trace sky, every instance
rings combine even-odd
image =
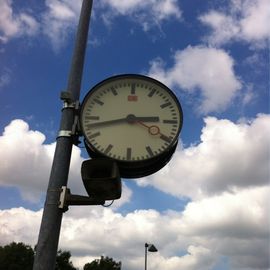
[[[95,84],[113,75],[129,73],[143,74],[159,80],[170,88],[177,96],[183,108],[184,122],[177,149],[170,162],[161,170],[150,176],[137,179],[122,179],[123,185],[122,197],[110,207],[94,206],[71,206],[63,216],[59,248],[71,251],[73,265],[81,269],[85,263],[104,255],[122,262],[122,270],[142,269],[144,265],[144,242],[154,244],[159,252],[148,254],[148,269],[163,270],[263,270],[270,269],[269,254],[269,190],[270,133],[269,96],[269,64],[270,6],[268,0],[214,0],[210,1],[188,0],[94,0],[81,89],[81,100]],[[32,246],[36,244],[60,120],[62,104],[59,93],[66,89],[76,31],[81,5],[80,0],[48,0],[38,1],[0,0],[0,220],[0,244],[4,245],[13,241],[26,243]],[[89,158],[82,144],[73,148],[68,184],[73,194],[85,194],[80,174],[81,162]]]

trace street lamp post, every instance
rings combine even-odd
[[[156,247],[152,244],[145,243],[145,270],[147,270],[147,251],[152,252],[156,252],[158,251]]]
[[[83,0],[75,45],[68,83],[66,91],[61,93],[61,98],[64,102],[64,107],[63,107],[59,134],[56,143],[56,147],[47,192],[37,246],[33,269],[36,270],[53,270],[55,267],[55,263],[57,252],[58,243],[63,212],[59,207],[59,200],[62,187],[67,185],[70,161],[74,137],[72,134],[75,116],[75,105],[79,100],[81,83],[87,39],[92,5],[93,0]]]

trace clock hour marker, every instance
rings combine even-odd
[[[105,148],[104,154],[107,154],[112,150],[113,146],[112,144],[109,144],[106,149]]]
[[[102,106],[104,103],[105,102],[103,102],[98,99],[93,99],[94,102]]]
[[[155,156],[154,155],[154,154],[150,146],[147,146],[146,149],[148,153],[150,156],[151,157]]]
[[[118,93],[114,87],[110,87],[112,88],[110,89],[112,92],[114,96],[118,95]]]
[[[134,95],[135,93],[136,87],[135,83],[132,83],[131,86],[131,94]]]
[[[96,137],[101,135],[101,133],[99,132],[95,132],[97,133],[94,133],[88,136],[89,139],[92,139]]]
[[[160,106],[162,109],[171,105],[173,103],[169,102],[167,102],[161,105]]]
[[[163,120],[163,123],[168,124],[177,124],[177,120]]]
[[[86,116],[85,119],[88,120],[99,120],[100,117],[98,116]]]
[[[131,160],[131,155],[132,149],[131,148],[127,148],[126,158],[127,160]]]
[[[152,97],[156,91],[156,89],[152,89],[148,95],[148,97]]]
[[[164,140],[166,142],[171,143],[171,138],[168,137],[162,134],[161,133],[160,139]]]

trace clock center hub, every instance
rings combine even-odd
[[[127,115],[126,119],[129,124],[134,124],[136,121],[136,116],[134,114],[131,114]]]

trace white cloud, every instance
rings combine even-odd
[[[38,201],[43,193],[45,193],[48,184],[52,161],[55,149],[55,143],[49,144],[44,144],[45,136],[41,132],[30,130],[28,124],[22,120],[18,119],[12,121],[9,125],[5,127],[3,134],[0,138],[0,159],[2,160],[0,164],[0,186],[6,186],[17,187],[21,193],[23,199],[34,202]],[[77,147],[74,146],[72,152],[68,186],[70,187],[72,193],[85,195],[86,193],[83,186],[80,173],[81,164],[84,159],[81,156],[81,150]],[[130,189],[123,183],[122,197],[114,205],[115,208],[119,207],[130,200],[132,193]]]
[[[40,196],[39,192],[46,189],[46,184],[48,183],[49,173],[49,169],[51,164],[54,147],[53,145],[43,145],[45,138],[43,134],[37,131],[33,131],[29,130],[29,126],[23,120],[14,120],[6,127],[3,134],[0,138],[0,143],[1,151],[0,155],[2,161],[0,165],[0,181],[1,185],[10,186],[17,186],[21,189],[23,197],[30,200],[35,200]]]
[[[268,0],[230,0],[230,6],[227,12],[214,10],[211,10],[207,13],[200,16],[198,20],[207,25],[212,29],[212,33],[207,38],[208,42],[215,45],[222,45],[232,40],[242,40],[253,44],[259,47],[263,47],[267,46],[267,43],[270,36],[270,28],[269,24],[270,16],[270,6]]]
[[[11,79],[11,71],[8,69],[4,69],[0,74],[0,90],[10,83]]]
[[[14,12],[13,4],[13,0],[2,0],[0,3],[0,41],[7,42],[12,38],[23,36],[33,36],[41,32],[48,37],[54,49],[57,50],[63,45],[71,31],[73,31],[77,26],[77,22],[80,15],[81,3],[83,1],[65,0],[46,0],[45,2],[46,10],[37,15],[42,18],[37,21],[31,14],[23,12]]]
[[[37,15],[41,18],[37,21],[31,14],[23,12],[14,12],[13,4],[13,0],[2,0],[0,4],[0,41],[7,42],[12,38],[25,35],[32,36],[38,33],[43,33],[49,40],[55,50],[59,50],[66,41],[71,32],[72,32],[76,29],[81,9],[82,0],[77,1],[71,0],[46,0],[45,5],[46,9]],[[140,24],[144,30],[148,30],[154,26],[160,26],[160,23],[171,18],[181,19],[181,11],[176,0],[152,0],[148,1],[136,0],[130,1],[108,0],[97,2],[96,8],[97,12],[100,12],[105,22],[110,24],[114,18],[120,15],[135,19],[134,22]],[[97,13],[92,12],[94,18]]]
[[[82,1],[64,0],[45,0],[45,4],[47,7],[46,11],[42,15],[43,19],[42,24],[43,29],[43,33],[48,37],[52,44],[54,49],[57,50],[61,47],[66,40],[70,33],[76,29],[78,20],[80,13],[81,5]]]
[[[16,242],[23,242],[32,245],[33,248],[37,241],[37,236],[39,229],[42,214],[42,210],[36,212],[20,207],[21,208],[16,208],[4,210],[0,210],[0,242],[1,246],[9,243],[13,241]]]
[[[13,1],[11,0],[2,0],[0,3],[0,41],[5,42],[6,42],[11,38],[12,38],[24,35],[32,36],[36,34],[38,32],[39,26],[39,25],[35,18],[29,14],[22,12],[15,14],[14,13],[12,7]]]
[[[268,250],[269,240],[269,166],[269,130],[270,116],[261,114],[251,121],[242,121],[238,123],[209,117],[205,119],[206,124],[202,131],[200,143],[180,150],[171,161],[155,178],[151,176],[149,183],[162,190],[176,196],[189,196],[194,200],[187,204],[183,212],[169,211],[161,213],[155,210],[138,210],[125,214],[117,213],[113,208],[91,207],[72,207],[64,214],[60,240],[60,248],[70,250],[77,265],[83,266],[87,262],[104,254],[123,262],[123,268],[127,270],[139,269],[144,263],[144,242],[154,243],[160,251],[149,255],[149,269],[161,270],[165,268],[169,270],[178,270],[182,268],[188,270],[211,269],[225,257],[233,269],[261,269],[265,270],[269,268]],[[55,145],[46,145],[44,135],[37,131],[30,130],[28,125],[22,120],[14,120],[6,128],[0,139],[1,158],[0,169],[1,184],[14,186],[33,193],[42,191],[48,183],[48,174]],[[41,217],[41,211],[33,211],[22,208],[0,210],[0,241],[2,245],[14,241],[22,241],[33,246],[36,244]],[[74,148],[70,176],[72,191],[81,189],[79,170],[82,159],[78,148]],[[128,191],[124,197],[128,201],[131,195]],[[25,196],[31,196],[27,192]]]
[[[107,24],[111,24],[113,18],[120,15],[124,16],[128,16],[143,27],[144,30],[147,31],[154,26],[159,26],[163,20],[167,20],[173,18],[180,19],[182,13],[179,5],[176,0],[151,0],[147,1],[141,0],[123,1],[119,0],[104,0],[100,2],[100,6],[105,9],[105,13],[102,15],[104,20]]]
[[[205,126],[202,131],[200,144],[192,145],[186,148],[178,149],[169,164],[158,173],[148,177],[140,179],[137,182],[142,185],[152,185],[157,188],[172,195],[180,197],[185,196],[196,198],[207,196],[210,194],[217,194],[225,191],[236,192],[241,188],[263,185],[267,184],[270,178],[269,174],[270,146],[269,136],[270,132],[270,116],[261,114],[255,119],[237,124],[227,120],[219,120],[213,117],[209,117],[205,118]]]
[[[82,266],[91,259],[96,258],[103,254],[122,261],[124,270],[135,270],[144,266],[144,242],[154,243],[158,249],[158,253],[149,254],[149,269],[163,270],[161,269],[176,270],[182,269],[193,270],[201,269],[209,270],[214,268],[215,264],[225,257],[233,269],[268,269],[269,265],[268,253],[269,235],[269,186],[250,189],[244,189],[236,194],[226,192],[220,195],[206,198],[188,203],[183,213],[172,211],[161,213],[154,210],[138,210],[125,215],[100,207],[76,207],[65,213],[62,225],[60,241],[60,248],[70,250],[75,261]],[[14,241],[22,241],[33,245],[36,243],[41,211],[36,212],[20,208],[0,211],[0,235],[1,243],[5,244]],[[22,218],[28,222],[21,222]]]
[[[215,111],[222,111],[229,105],[241,87],[241,83],[235,75],[233,70],[234,62],[232,58],[224,51],[220,49],[211,48],[200,46],[192,47],[190,46],[181,51],[177,51],[174,56],[174,65],[167,70],[160,59],[157,59],[151,62],[151,66],[149,71],[149,75],[160,80],[171,87],[179,87],[183,90],[191,94],[198,90],[201,92],[201,98],[202,100],[198,110],[202,113],[207,113]]]

